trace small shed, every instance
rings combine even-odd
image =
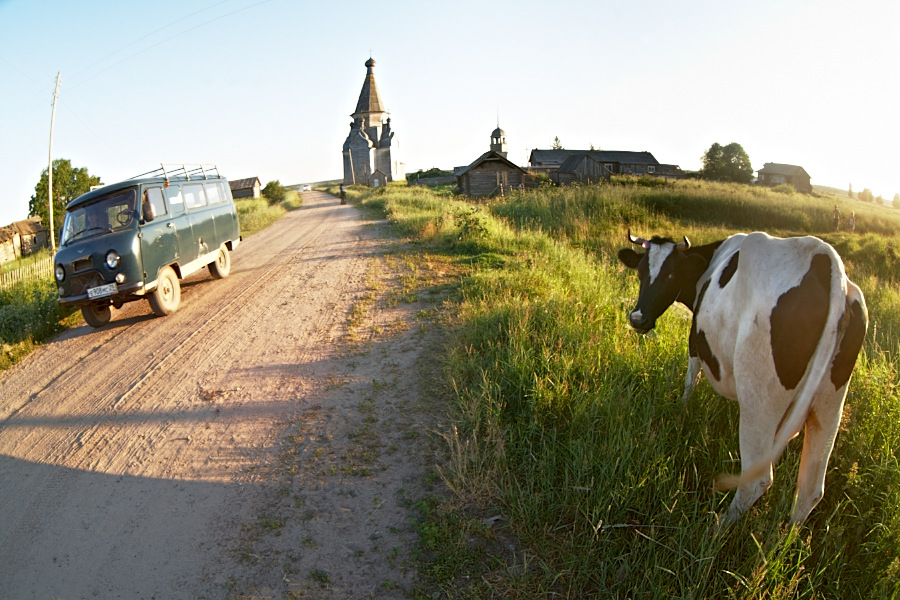
[[[525,170],[513,163],[500,153],[495,151],[488,151],[468,166],[456,168],[454,173],[460,193],[472,196],[484,196],[505,195],[511,189],[523,187],[531,181]]]
[[[229,181],[229,185],[232,193],[233,198],[259,198],[261,195],[261,185],[258,177],[251,177]]]
[[[758,183],[767,186],[772,187],[783,184],[789,184],[793,186],[796,191],[803,193],[812,193],[811,179],[810,176],[803,167],[794,165],[775,163],[765,163],[763,169],[758,170]]]
[[[370,187],[376,188],[381,187],[386,187],[388,180],[389,182],[388,175],[380,169],[376,169],[369,177],[367,182]]]
[[[560,185],[575,183],[589,184],[609,180],[618,163],[607,163],[603,164],[598,161],[588,152],[571,154],[559,167],[556,171],[550,174],[551,180]]]
[[[49,232],[43,225],[40,216],[33,216],[25,220],[15,222],[7,226],[0,227],[0,263],[10,261],[31,253],[48,246]]]

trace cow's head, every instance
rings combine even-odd
[[[646,333],[654,328],[657,320],[669,306],[679,299],[686,304],[693,301],[697,281],[708,266],[706,260],[701,256],[688,253],[690,242],[686,237],[680,242],[656,236],[649,240],[631,237],[629,229],[627,236],[629,241],[644,248],[646,252],[641,254],[629,248],[622,248],[618,254],[620,261],[629,268],[637,269],[640,279],[640,290],[635,308],[629,315],[630,323],[635,330],[641,333]]]

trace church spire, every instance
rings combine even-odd
[[[380,97],[374,76],[373,70],[376,62],[370,57],[365,64],[367,68],[367,74],[362,87],[356,109],[352,116],[354,119],[365,116],[372,113],[386,113],[385,109]]]

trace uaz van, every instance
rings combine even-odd
[[[79,307],[87,323],[96,328],[108,323],[111,317],[110,306],[120,307],[125,303],[146,298],[155,314],[165,316],[177,310],[181,297],[179,280],[207,266],[213,278],[225,278],[230,272],[230,252],[236,249],[241,239],[237,214],[228,182],[214,165],[192,165],[163,163],[160,169],[117,183],[100,187],[80,196],[68,203],[58,250],[54,258],[60,305]]]

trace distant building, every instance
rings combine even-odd
[[[525,170],[511,162],[507,157],[507,148],[504,131],[498,127],[491,134],[490,150],[480,156],[469,165],[455,168],[454,173],[459,191],[464,194],[472,196],[484,196],[505,195],[512,189],[522,188],[531,183],[531,179]]]
[[[261,185],[258,177],[253,177],[228,181],[232,194],[233,198],[259,198],[261,195]]]
[[[48,246],[48,230],[42,225],[41,216],[34,216],[22,221],[18,221],[4,227],[0,227],[0,263],[11,261]]]
[[[622,151],[553,149],[547,150],[535,149],[530,154],[529,163],[531,172],[545,172],[554,179],[553,173],[560,169],[567,160],[574,155],[587,155],[594,161],[603,166],[605,170],[612,174],[653,175],[678,177],[682,173],[677,165],[662,164],[649,152]]]
[[[364,184],[373,187],[383,186],[390,181],[405,180],[405,165],[398,160],[397,153],[399,147],[394,138],[394,133],[391,129],[391,121],[380,97],[373,73],[375,61],[370,57],[365,64],[367,71],[350,127],[350,132],[343,145],[342,151],[343,161],[343,183],[347,185],[354,184]]]
[[[612,162],[601,163],[592,156],[590,152],[572,153],[555,171],[550,172],[551,180],[560,185],[575,183],[589,184],[604,181],[609,181],[611,175],[619,164]]]
[[[800,166],[776,163],[765,163],[763,169],[758,170],[758,184],[771,187],[783,184],[789,184],[797,191],[803,193],[812,193],[811,178],[804,168]]]

